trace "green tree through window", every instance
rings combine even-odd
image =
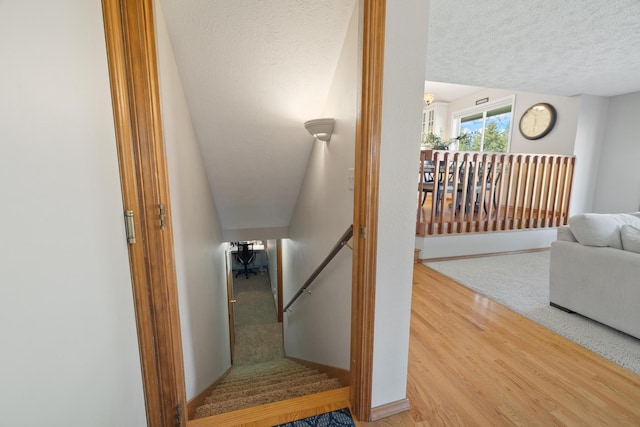
[[[460,119],[459,135],[465,135],[462,141],[459,145],[459,150],[468,151],[507,152],[509,144],[509,132],[511,124],[512,108],[511,104],[489,110],[480,112],[465,116]]]

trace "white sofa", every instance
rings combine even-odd
[[[628,214],[585,214],[575,215],[570,218],[567,226],[559,227],[557,240],[551,243],[550,266],[550,304],[570,312],[575,312],[640,339],[640,212]]]

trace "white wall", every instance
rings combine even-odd
[[[276,239],[289,237],[289,227],[264,227],[262,228],[229,229],[224,230],[222,231],[223,240],[227,242]]]
[[[356,111],[358,63],[358,5],[354,9],[326,104],[324,116],[335,118],[334,134],[329,142],[315,141],[305,176],[290,225],[290,239],[283,239],[283,292],[285,305],[324,258],[353,221],[353,192],[347,189],[347,169],[354,168]],[[351,252],[346,246],[311,286],[312,294],[302,296],[293,307],[293,311],[284,315],[286,355],[349,370],[351,295]]]
[[[537,230],[525,230],[509,232],[490,233],[468,234],[444,236],[416,237],[416,248],[420,249],[420,259],[426,259],[494,253],[546,248],[556,239],[557,233],[556,228]]]
[[[455,112],[466,109],[476,107],[475,101],[484,98],[489,98],[490,103],[506,97],[515,95],[515,103],[512,118],[510,152],[558,154],[567,155],[573,154],[574,144],[576,136],[576,129],[580,112],[580,97],[570,97],[524,92],[520,92],[497,89],[483,89],[470,95],[454,101],[449,104],[448,124],[447,129],[451,136],[452,124],[451,117]],[[548,135],[541,139],[532,141],[525,138],[519,133],[519,120],[526,109],[539,102],[549,103],[555,107],[558,117],[556,125]]]
[[[2,340],[0,355],[0,426],[145,426],[146,421],[127,248],[124,236],[123,215],[102,17],[100,1],[66,0],[37,3],[7,0],[0,2],[0,58],[0,180],[2,236],[0,240],[0,336]]]
[[[585,212],[592,212],[595,189],[602,149],[603,137],[607,128],[606,122],[609,98],[594,96],[584,95],[580,97],[580,113],[576,132],[574,152],[576,159],[570,204],[569,215]]]
[[[640,92],[611,97],[608,112],[600,157],[600,162],[593,206],[594,211],[603,213],[630,212],[640,210],[640,169],[637,165],[637,161],[640,157],[640,144],[638,136],[638,113],[640,109]]]
[[[413,250],[415,238],[415,217],[417,184],[416,169],[406,165],[415,165],[419,156],[425,63],[428,15],[428,0],[409,0],[401,2],[387,2],[382,115],[382,135],[380,177],[375,322],[374,341],[372,407],[404,399],[406,392],[413,264]]]
[[[225,264],[225,248],[216,208],[210,189],[170,42],[160,6],[155,2],[157,45],[165,146],[168,164],[173,218],[175,253],[187,399],[194,397],[208,387],[231,366]]]
[[[569,97],[523,92],[517,92],[513,118],[513,127],[510,152],[515,152],[569,155],[573,154],[575,142],[577,125],[580,112],[580,97]],[[557,113],[557,121],[553,130],[543,138],[538,140],[528,140],[519,133],[519,121],[525,111],[533,105],[544,101],[554,106]]]

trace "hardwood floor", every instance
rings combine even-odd
[[[535,426],[567,425],[574,426],[640,426],[640,377],[542,327],[520,315],[460,285],[421,264],[414,266],[414,281],[409,359],[408,397],[411,404],[411,411],[369,424],[360,421],[360,426],[493,426],[512,425]]]

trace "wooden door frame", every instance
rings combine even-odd
[[[186,424],[184,370],[180,331],[168,175],[163,141],[152,0],[102,0],[117,145],[124,207],[136,211],[135,228],[138,233],[138,243],[129,246],[129,251],[147,418],[149,427],[166,427]],[[372,377],[376,266],[382,87],[386,0],[363,0],[362,20],[362,88],[356,128],[354,203],[354,228],[351,329],[351,400],[354,415],[361,420],[369,420],[371,413]],[[157,208],[159,204],[165,205],[166,225],[161,229]],[[176,408],[183,408],[177,415]]]
[[[228,315],[229,325],[230,353],[230,359],[232,366],[234,359],[235,337],[235,319],[234,310],[235,298],[233,290],[234,283],[233,266],[233,262],[232,255],[229,251],[225,251],[225,257],[227,298]]]
[[[356,127],[356,145],[355,149],[353,239],[351,338],[351,403],[354,414],[360,421],[369,421],[371,417],[372,401],[373,348],[374,332],[378,211],[379,179],[382,109],[386,0],[364,0],[362,15],[362,45],[361,96]]]
[[[168,175],[163,143],[152,0],[103,0],[102,5],[117,147],[124,209],[133,211],[136,242],[128,246],[147,420],[149,427],[170,427],[186,424],[184,369],[180,331]]]

